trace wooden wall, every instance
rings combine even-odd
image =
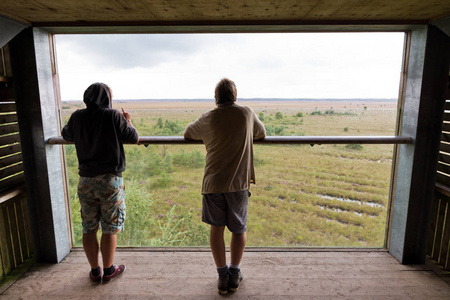
[[[33,254],[33,248],[31,240],[31,235],[29,223],[27,198],[26,198],[19,130],[18,126],[16,108],[13,89],[13,84],[9,59],[9,48],[6,46],[0,49],[0,281]]]

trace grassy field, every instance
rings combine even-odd
[[[256,185],[252,185],[248,221],[248,246],[291,246],[312,247],[316,246],[343,247],[380,247],[384,246],[393,152],[393,145],[271,145],[255,145]],[[126,185],[127,218],[125,231],[119,234],[119,246],[207,246],[209,228],[201,222],[201,185],[205,156],[204,145],[151,145],[147,147],[127,145],[126,149],[127,159],[127,170],[124,174]],[[394,135],[397,111],[395,102],[385,101],[239,101],[240,104],[251,106],[266,126],[269,135]],[[141,136],[166,135],[182,135],[185,126],[207,110],[214,107],[214,102],[164,101],[115,101],[114,108],[123,107],[132,114],[133,121]],[[77,175],[77,164],[74,146],[69,144],[66,149],[75,244],[81,246],[81,224],[76,193]],[[84,106],[74,102],[63,103],[63,115],[66,120],[73,110]]]

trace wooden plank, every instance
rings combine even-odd
[[[4,59],[3,60],[4,54],[4,49],[2,48],[0,48],[0,74],[6,74],[5,70]]]
[[[34,250],[32,235],[30,223],[30,220],[28,206],[28,201],[26,195],[25,196],[21,198],[23,215],[23,220],[25,225],[27,246],[28,254],[29,258],[34,252],[33,248]]]
[[[19,185],[23,183],[24,181],[24,175],[23,173],[19,173],[19,174],[13,176],[7,179],[3,180],[0,181],[0,190],[1,190]]]
[[[450,113],[444,113],[443,120],[447,122],[450,122]]]
[[[442,131],[446,132],[450,132],[450,123],[446,123],[444,122],[442,126]]]
[[[450,183],[449,185],[439,184],[441,183],[436,183],[435,186],[435,193],[439,193],[444,195],[446,197],[444,198],[446,202],[450,201]]]
[[[10,54],[9,45],[7,44],[1,49],[3,50],[4,60],[4,74],[9,77],[12,78],[12,71],[10,59]]]
[[[441,136],[440,140],[445,142],[450,143],[450,135],[448,134],[443,134],[445,133],[441,134]]]
[[[3,135],[13,133],[17,133],[19,132],[19,128],[17,123],[11,123],[13,124],[4,125],[0,125],[0,135]]]
[[[442,202],[442,197],[438,197],[440,198],[440,204],[438,212],[438,219],[436,225],[434,248],[431,258],[435,259],[437,261],[439,257],[440,252],[442,243],[442,238],[443,228],[445,220],[446,205],[443,200]]]
[[[25,230],[23,216],[22,202],[21,201],[22,197],[16,197],[14,202],[15,214],[16,215],[17,227],[18,239],[20,250],[22,262],[26,260],[28,258],[28,254],[27,247]]]
[[[8,208],[9,220],[10,224],[12,243],[13,247],[14,259],[15,263],[14,268],[15,268],[23,262],[23,259],[21,251],[19,236],[18,225],[18,221],[15,208],[15,203],[16,199],[15,199],[7,206]]]
[[[446,100],[444,106],[444,110],[449,110],[450,112],[450,100]],[[448,90],[450,93],[450,88]]]
[[[3,223],[5,231],[5,245],[7,249],[7,258],[6,258],[10,265],[11,270],[15,268],[15,264],[13,250],[11,235],[10,222],[8,212],[8,207],[7,203],[3,203],[2,206],[3,213],[4,223]]]
[[[13,144],[15,145],[10,145],[3,147],[0,148],[0,157],[3,157],[12,154],[16,153],[21,152],[21,145],[19,144]]]
[[[0,145],[6,145],[18,143],[20,142],[20,138],[19,134],[11,134],[13,135],[9,135],[0,137]]]
[[[2,254],[0,250],[0,282],[2,282],[5,276],[5,274],[3,270],[2,258]]]
[[[3,208],[0,204],[0,276],[0,280],[10,272],[11,268],[9,261],[7,258],[9,257],[8,250],[6,246],[6,234],[4,222],[3,212]]]
[[[427,255],[431,256],[433,252],[433,248],[435,240],[436,224],[437,224],[438,214],[440,202],[440,197],[438,197],[439,193],[435,192],[435,196],[433,200],[432,207],[432,209],[430,221],[429,232],[427,246]]]
[[[0,115],[0,124],[12,123],[17,122],[17,114],[7,114],[3,115]]]
[[[441,174],[442,173],[437,173],[436,176],[436,182],[440,183],[444,185],[449,185],[450,180],[450,176]]]
[[[445,267],[447,265],[448,261],[447,262],[448,257],[448,253],[450,242],[450,206],[448,200],[446,204],[447,207],[446,212],[446,216],[443,234],[442,238],[441,253],[437,262]]]
[[[16,201],[15,202],[15,209],[18,228],[18,235],[22,257],[22,261],[28,258],[29,257],[27,244],[26,233],[25,225],[26,223],[24,219],[23,213],[22,202],[22,198],[18,197]]]
[[[0,168],[3,168],[17,163],[22,162],[22,157],[21,153],[18,153],[4,158],[0,158]]]
[[[445,152],[449,154],[450,154],[450,144],[443,142],[440,143],[439,151]]]
[[[442,163],[440,162],[438,162],[437,166],[437,170],[450,175],[450,166]],[[1,175],[1,169],[0,171],[0,177]]]
[[[443,121],[446,122],[450,122],[450,111],[444,111],[444,116]]]
[[[24,212],[26,203],[25,200],[27,199],[21,195],[21,196],[16,203],[16,205],[18,217],[21,221],[19,228],[20,237],[22,253],[24,258],[24,260],[30,257],[32,253],[31,254],[30,249],[28,244],[27,229],[28,224],[28,220]]]
[[[0,170],[0,180],[4,178],[18,173],[23,171],[23,164],[21,163],[15,165],[1,169]]]
[[[438,161],[444,163],[450,164],[450,153],[446,153],[440,152],[438,157]]]
[[[13,101],[12,103],[0,103],[0,111],[1,113],[14,112],[15,114],[16,110],[16,105]]]

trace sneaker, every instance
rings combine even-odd
[[[227,277],[223,277],[219,276],[218,279],[218,290],[219,294],[223,295],[227,294],[228,290],[229,282],[230,275],[225,276]]]
[[[102,276],[102,271],[100,267],[100,271],[99,275],[95,276],[92,275],[92,271],[89,272],[90,278],[92,282],[97,283],[101,282]]]
[[[118,266],[114,265],[115,270],[113,274],[109,275],[104,275],[103,278],[103,282],[107,282],[111,281],[111,280],[125,272],[126,268],[126,266],[124,265],[120,265]]]
[[[241,281],[242,283],[243,277],[241,271],[240,271],[236,274],[229,274],[229,290],[232,292],[236,292],[239,288]]]

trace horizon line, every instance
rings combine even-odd
[[[398,98],[260,98],[256,97],[254,98],[237,98],[238,101],[387,101],[391,102],[392,101],[398,101]],[[171,99],[167,98],[161,99],[163,98],[156,98],[154,99],[112,99],[117,102],[124,101],[203,101],[216,101],[212,98],[177,98]],[[77,100],[72,99],[70,100],[60,100],[63,102],[84,102],[81,99]]]

